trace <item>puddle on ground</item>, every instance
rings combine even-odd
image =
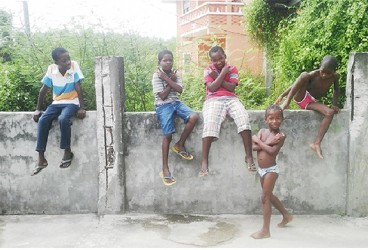
[[[140,224],[147,230],[151,230],[160,233],[164,239],[186,245],[190,245],[200,247],[207,247],[214,246],[233,239],[238,232],[239,228],[235,225],[219,219],[215,219],[214,217],[189,215],[166,215],[159,218],[141,218],[137,220],[131,218],[125,221],[132,224]]]

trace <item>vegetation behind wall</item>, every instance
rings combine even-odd
[[[350,52],[361,52],[368,51],[368,2],[364,0],[341,0],[337,1],[325,0],[303,0],[300,5],[293,9],[289,9],[289,14],[280,19],[277,13],[279,9],[271,5],[269,1],[263,0],[255,0],[245,7],[245,19],[248,31],[252,38],[267,49],[268,55],[267,59],[271,61],[274,75],[273,90],[269,98],[271,100],[275,100],[278,95],[289,86],[290,86],[299,74],[304,71],[310,71],[318,68],[321,60],[327,54],[337,57],[339,62],[338,71],[341,75],[340,82],[341,92],[344,96],[345,90],[347,67],[347,63]],[[321,100],[327,104],[331,104],[332,93],[329,93],[328,97]],[[345,100],[343,95],[338,102],[341,108]],[[285,14],[285,9],[281,11]]]

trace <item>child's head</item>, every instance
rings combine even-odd
[[[321,76],[324,80],[324,78],[328,78],[335,73],[338,65],[337,59],[335,57],[328,55],[326,55],[322,60],[320,66],[320,70]]]
[[[218,46],[214,46],[209,50],[209,54],[212,64],[219,70],[220,70],[225,66],[226,62],[226,55],[222,47]]]
[[[67,50],[63,48],[59,47],[60,48],[55,48],[52,52],[52,57],[54,61],[54,63],[58,65],[59,69],[59,71],[65,71],[69,70],[71,66],[71,62],[69,54]]]
[[[273,104],[269,106],[268,106],[265,112],[265,120],[268,125],[269,125],[270,129],[279,129],[280,126],[284,118],[283,113],[283,111],[281,107],[277,105]]]
[[[170,71],[172,69],[173,65],[173,53],[169,50],[164,50],[160,52],[159,51],[158,58],[158,63],[162,70],[166,71]]]

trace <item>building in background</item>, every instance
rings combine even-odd
[[[264,57],[263,50],[250,40],[246,34],[243,22],[244,19],[242,11],[244,4],[251,2],[253,0],[219,0],[215,1],[195,0],[176,0],[177,16],[177,35],[180,45],[178,49],[180,53],[182,62],[185,70],[185,66],[192,62],[201,67],[209,65],[208,50],[214,45],[219,45],[223,47],[231,64],[236,66],[241,70],[257,75],[263,74],[263,65]]]

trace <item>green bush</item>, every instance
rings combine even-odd
[[[0,76],[0,111],[33,111],[37,103],[38,92],[41,86],[40,82],[47,69],[48,65],[52,63],[51,52],[55,47],[63,47],[67,49],[72,59],[78,62],[85,77],[82,86],[84,93],[85,106],[87,110],[96,110],[95,85],[95,58],[101,56],[122,56],[124,60],[124,72],[126,92],[126,111],[153,111],[153,96],[151,82],[152,74],[157,66],[157,55],[160,50],[175,48],[175,40],[164,41],[160,39],[143,38],[136,34],[119,34],[111,32],[101,33],[75,25],[71,30],[52,30],[45,32],[34,32],[30,37],[21,32],[10,31],[10,43],[7,44],[6,51],[11,53],[11,61],[0,63],[3,72],[7,71],[7,74]],[[44,107],[52,101],[49,97]]]
[[[347,64],[350,52],[363,52],[368,50],[368,1],[344,0],[335,1],[327,0],[315,0],[301,1],[301,5],[295,15],[288,16],[279,22],[275,31],[276,24],[275,19],[269,11],[269,7],[261,0],[254,0],[253,3],[258,4],[258,8],[248,8],[247,23],[257,25],[257,17],[261,21],[259,25],[252,28],[251,37],[260,40],[264,47],[271,48],[268,52],[273,52],[266,57],[272,61],[272,65],[275,79],[273,83],[271,96],[266,99],[275,100],[279,94],[291,85],[302,71],[310,71],[318,68],[321,60],[326,55],[333,55],[339,60],[338,72],[341,76],[340,81],[341,95],[338,106],[342,107],[345,100],[345,92],[347,69]],[[322,98],[322,102],[330,105],[332,98],[332,90],[326,98]],[[260,24],[269,22],[273,25],[266,26]],[[258,13],[266,13],[263,16]]]

